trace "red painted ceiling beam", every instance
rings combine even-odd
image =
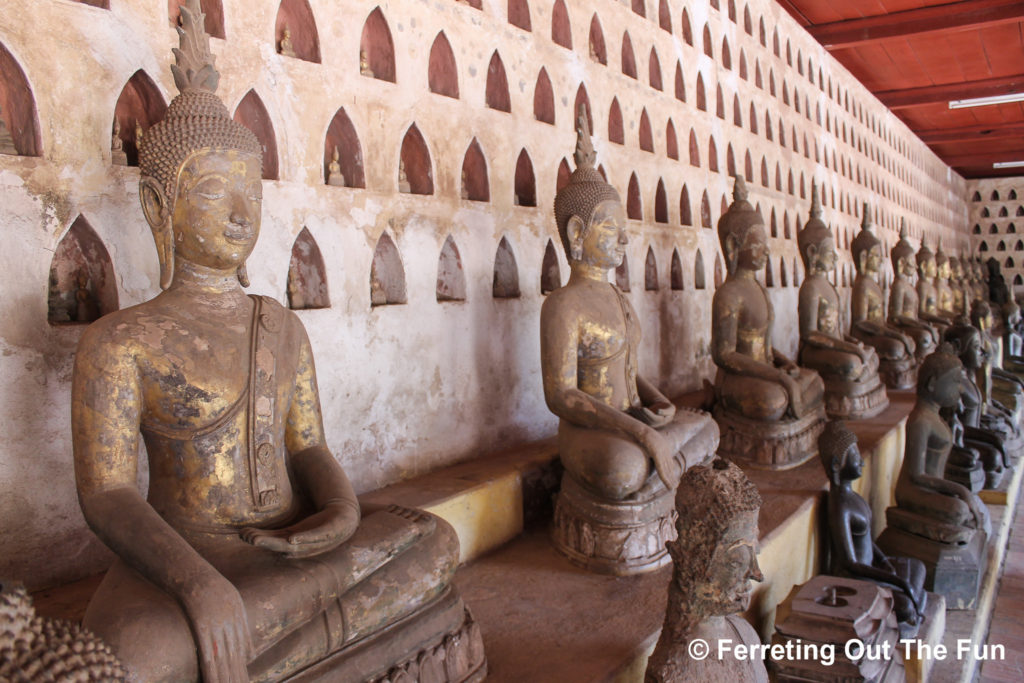
[[[896,109],[966,99],[1006,94],[1024,91],[1024,73],[1013,76],[904,89],[874,92],[875,96],[885,105],[891,109]]]
[[[948,165],[954,167],[986,167],[991,168],[993,163],[1000,162],[1005,162],[1020,161],[1024,160],[1024,149],[957,155],[939,156]]]
[[[959,2],[855,19],[845,20],[807,27],[811,35],[830,51],[865,43],[938,31],[960,30],[985,25],[1024,19],[1024,2],[1017,0],[964,0]]]
[[[1019,137],[1024,138],[1024,122],[1011,123],[980,125],[942,129],[919,129],[914,131],[925,144],[947,142],[962,142],[970,144],[980,140],[998,139],[1013,137]]]

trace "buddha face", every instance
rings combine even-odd
[[[954,365],[931,377],[926,381],[927,396],[933,400],[941,407],[953,407],[959,402],[961,394],[962,368]]]
[[[920,274],[923,278],[930,279],[934,278],[936,274],[936,265],[933,257],[927,257],[918,263],[918,267]]]
[[[943,280],[948,280],[950,276],[951,270],[950,264],[948,259],[947,259],[940,262],[936,259],[936,273],[939,278]]]
[[[620,202],[613,200],[606,200],[599,203],[595,208],[589,224],[577,235],[570,234],[571,256],[582,263],[606,269],[615,268],[622,262],[628,240],[625,230],[625,217],[623,208]]]
[[[976,333],[970,335],[966,343],[966,346],[960,355],[961,362],[969,370],[976,370],[982,367],[985,360],[985,356],[980,335]]]
[[[194,154],[185,162],[179,174],[171,216],[175,257],[216,270],[234,270],[243,264],[253,249],[259,234],[262,201],[261,162],[257,156],[234,150],[212,149]]]
[[[840,475],[840,480],[854,480],[860,478],[863,472],[863,462],[858,445],[855,443],[850,445],[843,457],[841,466]]]
[[[709,605],[709,614],[724,615],[745,611],[749,606],[753,587],[751,581],[762,581],[763,577],[757,562],[757,510],[741,512],[716,546],[707,573],[707,582],[700,587],[701,595]]]
[[[898,271],[900,275],[909,278],[913,276],[916,271],[916,266],[912,255],[906,255],[898,259]]]
[[[878,272],[881,265],[882,256],[880,245],[876,245],[867,250],[867,252],[862,256],[863,262],[863,268],[866,273],[874,274]]]
[[[748,228],[743,236],[743,240],[738,249],[737,258],[737,267],[746,270],[759,271],[766,266],[768,256],[767,241],[764,224],[756,223]]]
[[[819,272],[828,273],[835,269],[837,258],[834,240],[831,236],[827,236],[816,244],[811,244],[806,247],[807,251],[807,262],[809,267]]]

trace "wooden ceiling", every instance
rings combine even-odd
[[[950,110],[948,101],[1024,92],[1024,0],[964,0],[957,2],[937,0],[778,0],[824,47],[918,135],[935,153],[965,178],[977,178],[1024,175],[1024,168],[993,169],[993,162],[1024,160],[1024,102]]]

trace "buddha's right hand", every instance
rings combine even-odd
[[[249,680],[247,668],[252,646],[245,608],[238,590],[227,580],[220,576],[203,582],[185,595],[183,601],[185,610],[191,622],[197,646],[202,679],[206,683],[242,683]]]
[[[801,390],[795,378],[789,372],[783,371],[779,375],[780,384],[786,392],[789,400],[789,411],[793,416],[798,418],[803,415],[804,411],[803,398]]]
[[[674,489],[678,484],[683,472],[684,466],[673,452],[668,440],[654,429],[649,429],[640,442],[641,447],[645,450],[648,456],[653,460],[655,469],[667,489]]]

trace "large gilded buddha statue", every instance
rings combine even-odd
[[[934,327],[919,318],[920,307],[918,294],[912,279],[916,273],[915,252],[908,239],[908,229],[905,219],[902,220],[900,234],[900,239],[890,252],[890,256],[894,272],[894,280],[891,287],[888,308],[888,323],[912,338],[915,343],[917,360],[921,361],[936,348],[939,340],[939,334]]]
[[[826,276],[835,269],[837,256],[832,232],[822,220],[817,185],[812,185],[812,203],[809,219],[796,237],[807,275],[800,287],[798,308],[800,340],[799,364],[818,372],[824,381],[826,410],[830,418],[857,419],[872,417],[888,407],[888,397],[878,375],[879,358],[874,349],[843,333],[841,303],[838,293]]]
[[[916,347],[914,340],[897,328],[887,323],[885,297],[878,280],[883,257],[881,241],[874,235],[869,206],[865,201],[863,208],[861,230],[852,242],[852,254],[857,274],[853,284],[851,296],[851,335],[875,349],[879,357],[879,371],[888,388],[901,389],[913,387],[916,367],[915,353]]]
[[[715,418],[722,432],[720,455],[761,468],[784,469],[797,466],[814,455],[817,439],[825,423],[822,379],[813,371],[799,367],[772,345],[774,311],[768,295],[756,277],[765,268],[768,252],[763,218],[748,201],[748,193],[743,176],[736,176],[734,201],[718,223],[718,234],[728,271],[727,279],[715,292],[712,305],[712,356],[718,368],[715,384]]]
[[[627,240],[623,207],[617,192],[594,167],[595,156],[585,115],[578,117],[576,167],[567,185],[557,193],[554,208],[557,227],[572,272],[567,285],[550,293],[541,308],[541,364],[546,404],[559,419],[558,448],[565,471],[555,510],[554,538],[557,548],[572,561],[593,571],[622,575],[648,571],[672,562],[664,544],[674,538],[674,493],[683,471],[712,457],[718,444],[718,429],[707,413],[677,407],[637,371],[641,332],[637,314],[623,292],[608,281],[608,273],[622,261]]]
[[[347,477],[326,444],[311,346],[300,319],[271,298],[245,295],[246,261],[259,236],[261,216],[261,146],[254,135],[232,119],[215,92],[218,81],[198,0],[190,0],[182,9],[181,45],[171,70],[180,93],[141,141],[141,206],[157,243],[162,293],[145,303],[104,316],[86,330],[78,346],[73,379],[72,420],[76,480],[81,507],[89,526],[118,556],[88,606],[83,623],[110,645],[135,680],[228,682],[278,680],[300,672],[324,680],[390,680],[413,666],[445,673],[429,680],[479,681],[486,671],[480,634],[451,583],[458,558],[458,540],[450,526],[427,513],[396,507],[362,511]],[[141,434],[149,460],[148,498],[136,486]]]

